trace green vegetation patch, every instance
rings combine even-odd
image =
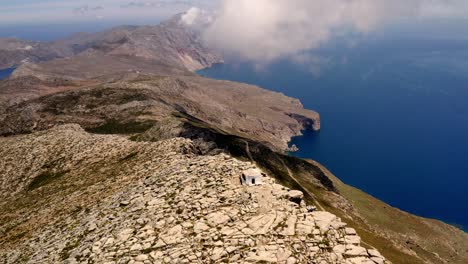
[[[47,171],[40,174],[36,177],[33,180],[29,185],[28,187],[28,191],[31,191],[45,185],[50,184],[50,183],[68,173],[70,171],[63,171],[57,172]]]
[[[90,133],[101,134],[129,134],[140,133],[144,132],[153,126],[156,123],[152,121],[141,121],[143,122],[136,121],[132,121],[122,122],[117,120],[111,119],[105,123],[100,126],[92,128],[87,128],[86,131]]]
[[[63,248],[60,254],[61,259],[64,260],[68,259],[70,257],[70,253],[73,249],[77,248],[80,244],[85,235],[86,234],[81,234],[83,235],[78,236],[76,240],[72,242],[72,241],[67,242],[66,246]]]

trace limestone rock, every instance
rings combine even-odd
[[[368,256],[367,250],[364,248],[363,247],[350,245],[351,246],[347,246],[345,253],[345,255],[353,257],[362,256]]]
[[[328,231],[333,220],[334,221],[336,218],[336,216],[328,212],[320,211],[315,211],[317,212],[312,212],[312,214],[315,220],[316,224],[319,228],[322,233],[324,233]]]
[[[292,190],[287,193],[289,194],[287,194],[290,199],[303,199],[304,195],[301,191],[296,190]]]
[[[210,227],[203,222],[199,222],[195,223],[195,224],[193,228],[195,233],[200,233],[206,231],[210,229]]]
[[[62,180],[67,181],[72,179],[85,184],[81,190],[64,197],[52,197],[55,206],[62,209],[54,214],[45,213],[34,217],[39,223],[29,237],[22,239],[11,250],[0,250],[0,258],[8,264],[17,263],[22,253],[29,258],[31,263],[104,263],[114,260],[118,263],[218,263],[222,262],[241,263],[369,263],[387,263],[377,250],[360,247],[360,237],[336,216],[324,211],[309,211],[304,203],[291,203],[292,198],[304,198],[301,192],[291,191],[275,182],[273,178],[263,177],[263,185],[250,188],[241,185],[238,178],[241,173],[255,165],[224,154],[205,156],[190,152],[194,143],[191,139],[177,138],[150,143],[129,141],[125,136],[91,135],[77,126],[63,126],[39,135],[26,135],[21,145],[9,144],[9,148],[21,154],[28,162],[21,162],[41,169],[45,163],[33,154],[20,150],[25,146],[49,149],[54,160],[61,155],[74,157],[71,163],[62,165],[73,169]],[[96,164],[120,164],[119,170],[103,165],[96,171]],[[30,171],[27,167],[6,172]],[[73,208],[74,203],[79,203],[81,207]],[[62,143],[64,148],[54,149]],[[49,221],[52,214],[55,222]],[[100,151],[93,151],[97,145]],[[73,167],[74,161],[80,167]],[[81,204],[86,204],[87,208],[83,209]],[[69,214],[61,213],[68,210]]]
[[[164,243],[168,245],[175,244],[181,242],[182,238],[184,237],[182,233],[182,227],[180,224],[169,229],[165,232],[160,235],[160,239],[163,240]]]

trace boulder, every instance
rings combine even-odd
[[[217,213],[212,213],[207,216],[207,221],[210,226],[215,227],[222,225],[226,223],[230,220],[230,217],[220,212],[215,212]]]
[[[345,255],[349,257],[367,256],[368,256],[367,250],[365,248],[358,246],[351,245],[346,247]]]
[[[171,228],[162,234],[160,235],[160,239],[167,245],[176,244],[180,242],[183,238],[184,237],[182,233],[182,226],[180,225],[178,225]]]
[[[292,190],[287,193],[289,199],[303,199],[304,195],[303,192],[296,190]]]
[[[195,223],[194,227],[193,228],[195,233],[201,233],[210,229],[210,227],[203,222],[200,221],[200,222]]]
[[[327,232],[330,228],[331,223],[336,219],[336,216],[328,212],[322,211],[316,211],[318,212],[313,212],[312,214],[315,220],[316,225],[317,225],[322,233],[323,233]]]
[[[355,229],[348,227],[346,228],[345,229],[345,234],[348,235],[356,235],[356,233]]]

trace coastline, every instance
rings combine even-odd
[[[286,95],[280,92],[265,88],[261,86],[249,83],[218,78],[217,78],[203,74],[203,71],[213,68],[220,65],[225,65],[224,59],[222,62],[215,63],[210,66],[192,72],[199,77],[219,81],[245,85],[249,86],[252,88],[259,89],[266,92],[280,95],[285,99],[292,102],[292,108],[290,105],[289,109],[284,109],[283,114],[296,121],[290,124],[280,131],[276,131],[280,134],[278,144],[272,144],[276,150],[286,152],[289,148],[289,142],[295,137],[303,135],[304,131],[313,131],[318,132],[321,128],[321,117],[319,112],[305,108],[300,99]],[[272,106],[272,109],[277,107]]]
[[[291,156],[303,159],[313,159],[313,157],[309,157],[298,155],[302,150],[308,148],[302,146],[293,140],[303,137],[305,133],[311,132],[312,133],[316,133],[320,132],[320,128],[317,130],[313,128],[305,128],[305,127],[298,132],[300,133],[292,134],[287,142],[287,146],[283,153]],[[453,224],[438,218],[429,218],[421,216],[403,209],[397,208],[403,211],[414,215],[418,217],[440,221],[448,225],[450,225],[459,229],[462,231],[467,232],[467,229],[463,225],[459,224]],[[224,61],[222,62],[214,63],[211,65],[201,69],[194,71],[193,72],[199,76],[206,78],[209,78],[219,80],[224,80],[222,79],[218,79],[202,74],[201,71],[214,67],[218,65],[224,65],[225,63]],[[297,151],[291,151],[292,146],[297,146]],[[343,183],[359,190],[359,187]],[[366,190],[362,192],[368,193]],[[386,203],[386,201],[382,201]],[[374,197],[373,195],[370,196]],[[265,89],[267,88],[262,88]]]
[[[386,204],[390,207],[394,207],[407,213],[418,217],[433,221],[438,221],[456,228],[463,232],[468,233],[468,227],[461,224],[456,223],[452,223],[442,218],[438,218],[423,216],[405,209],[393,205],[381,198],[374,196],[374,194],[370,194],[367,190],[363,190],[357,186],[351,185],[345,182],[338,176],[333,175],[341,181],[343,181],[343,184],[356,189],[365,193],[371,196],[375,199],[381,200],[382,202]],[[311,160],[315,161],[314,157],[300,155],[302,151],[309,149],[305,146],[303,146],[295,140],[305,136],[305,133],[317,133],[321,131],[302,130],[300,135],[292,137],[288,144],[289,149],[292,145],[296,145],[299,151],[286,151],[285,153],[288,155],[299,158],[307,160]],[[328,165],[326,170],[330,171],[332,169]]]
[[[443,260],[449,259],[454,263],[463,263],[465,252],[459,246],[468,242],[468,234],[463,230],[438,218],[419,217],[420,214],[408,213],[412,210],[402,210],[387,203],[369,193],[362,191],[362,187],[356,188],[346,184],[329,172],[327,168],[315,161],[311,163],[321,169],[326,177],[332,181],[338,188],[338,193],[328,192],[315,187],[310,183],[310,178],[304,175],[297,175],[295,182],[313,196],[314,200],[323,206],[325,210],[338,215],[350,223],[350,227],[356,228],[365,242],[373,247],[377,248],[396,263],[439,263]],[[256,82],[256,75],[243,72],[235,72],[233,76],[225,67],[213,67],[207,71],[196,72],[199,76],[220,80],[227,80],[252,84],[258,87],[274,87],[263,81]],[[289,133],[283,137],[285,146],[280,152],[288,156],[300,158],[308,157],[300,155],[302,151],[307,151],[310,141],[306,146],[296,143],[295,139],[301,139],[311,133],[322,138],[328,135],[322,132],[302,128],[294,134]],[[299,148],[298,153],[291,153],[284,150],[295,143]],[[353,175],[355,163],[345,171],[348,175]],[[287,93],[290,97],[301,98],[297,93]],[[269,91],[283,93],[284,90],[270,88]],[[341,157],[346,158],[348,154],[334,151],[335,155],[346,155]],[[427,240],[427,236],[434,237],[431,241]],[[461,260],[456,261],[454,256],[458,256]],[[322,143],[316,137],[316,143]],[[340,177],[347,174],[339,173]],[[327,126],[327,130],[334,127]],[[328,168],[334,168],[328,164]],[[438,255],[432,255],[435,251]]]
[[[390,204],[386,201],[374,196],[373,194],[369,194],[367,191],[363,190],[356,186],[351,185],[345,182],[342,183],[365,193],[371,196],[375,199],[379,199],[384,203],[391,207],[394,207],[407,213],[418,217],[433,221],[439,221],[443,223],[454,227],[468,234],[468,228],[461,224],[456,223],[452,223],[442,218],[436,218],[423,216],[413,212],[394,206]],[[297,154],[302,151],[301,145],[293,140],[297,138],[304,137],[304,133],[310,132],[317,133],[321,131],[316,131],[302,130],[300,135],[291,137],[291,139],[288,143],[288,149],[294,145],[299,149],[296,151],[285,151],[286,154],[295,157],[307,160],[313,160],[313,157],[307,157]],[[334,176],[342,181],[344,181],[338,177],[340,176]],[[329,165],[326,170],[330,171]],[[318,162],[315,159],[314,162]]]
[[[239,66],[226,64],[202,72],[204,76],[249,83],[265,87],[272,91],[282,92],[292,97],[300,98],[306,108],[318,110],[328,124],[323,132],[304,140],[304,135],[300,136],[304,144],[297,144],[297,134],[285,140],[289,143],[283,150],[295,143],[300,148],[299,152],[290,154],[302,157],[312,157],[324,163],[346,182],[365,190],[397,207],[421,216],[439,219],[447,223],[459,223],[466,227],[468,223],[461,212],[465,211],[463,184],[450,184],[450,182],[465,182],[463,174],[466,170],[463,160],[464,133],[468,127],[466,122],[462,122],[461,116],[451,114],[452,106],[447,104],[448,100],[461,101],[454,97],[457,90],[443,98],[425,95],[421,90],[411,90],[413,97],[405,97],[408,86],[393,91],[390,86],[385,86],[378,90],[372,88],[374,83],[361,83],[359,78],[352,74],[372,65],[353,64],[356,70],[348,65],[340,67],[318,80],[310,78],[310,74],[301,71],[288,64],[280,65],[272,65],[268,72],[255,73],[252,65],[246,63]],[[428,117],[420,111],[413,111],[415,103],[427,107],[434,103],[446,108],[442,111],[437,111],[432,114],[446,126],[458,128],[457,132],[445,132],[441,125],[430,124],[431,130],[421,129]],[[439,92],[442,88],[427,82],[425,91]],[[409,128],[404,131],[394,126],[395,122],[401,122]],[[453,158],[448,159],[439,153],[453,151]],[[391,102],[401,101],[403,107],[393,109]],[[434,133],[445,135],[440,141],[434,142]],[[430,194],[436,194],[450,201],[449,205]],[[338,84],[340,79],[350,83],[345,88]],[[461,143],[452,151],[447,145]],[[441,181],[438,175],[446,174],[447,178]],[[308,151],[315,155],[302,155]],[[368,100],[371,96],[377,100]],[[315,149],[307,149],[312,145]],[[418,70],[414,73],[424,73]],[[454,82],[455,87],[460,83]]]

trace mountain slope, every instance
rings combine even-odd
[[[94,34],[81,34],[52,43],[34,43],[13,41],[1,48],[0,59],[10,65],[23,63],[11,77],[0,82],[0,179],[0,256],[5,263],[44,263],[87,260],[98,262],[112,261],[215,262],[236,261],[306,263],[384,263],[383,259],[375,248],[394,263],[467,263],[467,234],[441,222],[421,218],[399,211],[341,182],[319,164],[285,155],[283,151],[291,137],[299,134],[304,129],[320,129],[319,113],[304,109],[298,100],[250,85],[206,79],[195,75],[190,71],[221,61],[218,55],[203,46],[195,32],[182,26],[176,18],[155,27],[122,27]],[[268,174],[263,187],[246,188],[239,185],[238,178],[243,169],[250,168],[254,164]],[[319,208],[320,212],[310,213],[304,203],[292,204],[302,194],[304,201]],[[363,242],[353,229],[346,229],[341,219],[357,230]],[[39,48],[45,50],[44,56],[35,54]],[[303,191],[290,194],[289,189]]]
[[[158,66],[167,70],[172,69],[178,69],[178,73],[193,71],[208,67],[215,63],[223,62],[221,56],[214,51],[203,46],[199,37],[192,29],[183,25],[179,15],[168,21],[156,26],[127,26],[115,28],[102,32],[88,34],[84,33],[76,34],[68,38],[50,42],[35,42],[0,38],[0,68],[6,68],[14,66],[21,66],[13,75],[18,76],[30,75],[34,70],[38,76],[61,77],[69,75],[69,78],[88,78],[92,75],[94,77],[110,72],[140,71],[152,73],[162,73],[158,68],[152,70],[150,65]],[[104,60],[97,65],[107,65],[107,68],[101,67],[95,67],[95,63],[88,61],[93,59],[97,61]],[[40,66],[35,65],[38,62]]]
[[[468,261],[468,252],[466,248],[468,240],[468,234],[457,228],[437,220],[422,218],[400,210],[389,205],[353,187],[343,183],[319,163],[309,160],[308,162],[317,167],[325,176],[331,180],[337,191],[333,192],[321,190],[306,182],[308,176],[299,174],[295,177],[298,183],[303,188],[297,188],[311,193],[324,209],[343,218],[347,223],[358,231],[366,245],[375,247],[394,263],[464,263]]]
[[[46,129],[54,125],[64,123],[78,123],[88,129],[98,128],[110,123],[129,124],[141,124],[144,128],[174,112],[186,112],[213,125],[240,135],[247,135],[258,140],[267,142],[278,149],[285,149],[291,136],[298,135],[302,129],[320,129],[319,115],[315,112],[303,109],[299,101],[274,92],[268,91],[257,87],[229,82],[211,80],[200,77],[179,77],[149,76],[133,74],[114,82],[107,82],[81,86],[72,86],[61,92],[57,87],[55,93],[18,102],[18,94],[5,87],[6,93],[0,95],[6,101],[13,100],[12,104],[0,112],[0,119],[4,125],[0,129],[0,134],[5,135],[23,133]],[[42,87],[46,84],[43,80],[38,82]]]
[[[74,263],[78,261],[101,263],[108,262],[125,263],[129,261],[159,263],[211,263],[216,262],[249,263],[323,263],[343,262],[352,263],[385,263],[384,259],[377,250],[361,248],[359,236],[336,216],[323,211],[309,212],[304,203],[295,203],[300,194],[273,182],[273,178],[263,177],[264,185],[251,187],[243,186],[238,182],[242,171],[253,166],[250,162],[244,162],[225,154],[209,155],[198,155],[193,140],[176,138],[151,143],[130,141],[120,136],[88,134],[77,125],[68,125],[29,135],[0,139],[0,171],[1,179],[0,257],[3,263]]]

